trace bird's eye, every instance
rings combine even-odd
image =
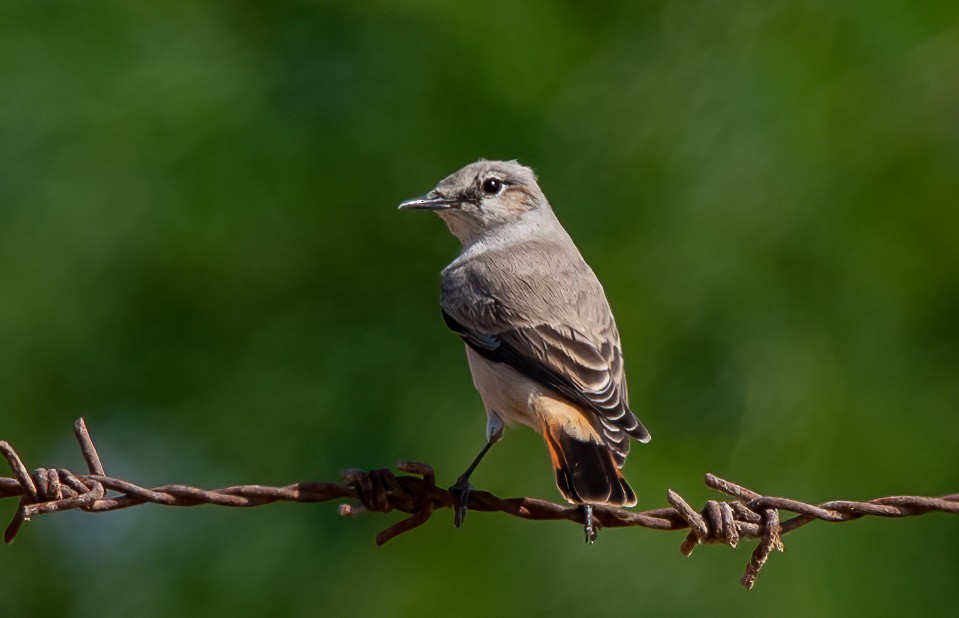
[[[502,190],[503,186],[503,182],[496,178],[489,178],[484,181],[482,185],[482,189],[486,194],[490,195],[494,195],[498,193]]]

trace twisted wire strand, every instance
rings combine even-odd
[[[378,546],[429,521],[435,511],[455,506],[451,492],[436,485],[434,470],[427,464],[405,461],[397,462],[398,476],[388,469],[344,471],[344,483],[307,482],[283,486],[241,485],[209,490],[183,485],[169,485],[147,488],[107,475],[82,417],[75,422],[74,429],[88,472],[80,475],[63,468],[38,468],[31,473],[9,443],[0,440],[0,453],[9,465],[13,477],[0,477],[0,499],[19,497],[19,505],[3,536],[5,544],[13,541],[24,523],[34,516],[76,509],[91,512],[111,511],[147,503],[171,506],[194,506],[205,504],[234,507],[254,507],[281,501],[307,503],[347,500],[339,506],[341,516],[353,516],[368,512],[400,511],[411,515],[376,535]],[[669,507],[640,512],[600,505],[592,507],[592,524],[602,527],[641,527],[659,530],[689,530],[679,550],[688,557],[698,544],[715,543],[736,547],[742,539],[759,539],[740,582],[750,590],[773,550],[783,551],[782,536],[813,521],[844,522],[867,516],[896,518],[916,516],[935,511],[959,514],[959,493],[939,497],[893,496],[864,501],[835,500],[816,505],[792,499],[766,496],[715,475],[705,474],[705,485],[733,499],[728,501],[709,500],[699,512],[677,493],[669,489],[667,496]],[[587,525],[585,510],[579,506],[562,505],[529,497],[501,498],[484,491],[474,490],[469,493],[468,508],[473,511],[498,512],[529,520],[567,520]],[[782,522],[779,511],[796,514]]]

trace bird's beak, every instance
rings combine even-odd
[[[428,210],[443,210],[451,208],[461,201],[458,199],[427,195],[423,197],[408,200],[399,204],[398,208],[402,210],[410,209],[411,210],[417,209]]]

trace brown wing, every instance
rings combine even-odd
[[[619,335],[602,287],[572,244],[546,243],[526,243],[500,252],[491,251],[447,269],[443,275],[443,314],[448,326],[460,335],[468,345],[488,360],[505,363],[595,414],[589,419],[603,434],[609,447],[617,454],[617,462],[621,465],[629,449],[629,436],[644,443],[650,439],[649,433],[629,408]]]
[[[573,402],[595,413],[594,425],[601,429],[608,445],[617,455],[617,462],[620,467],[629,451],[628,436],[641,442],[649,442],[650,434],[629,408],[622,364],[622,357],[618,342],[607,340],[598,347],[572,328],[546,324],[504,331],[493,335],[472,330],[444,310],[443,314],[448,326],[460,335],[470,347],[490,361],[506,363],[521,373],[559,393]]]

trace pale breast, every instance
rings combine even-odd
[[[497,363],[489,361],[467,346],[467,356],[474,384],[481,396],[488,415],[495,415],[508,425],[523,424],[541,433],[545,423],[553,427],[562,426],[567,433],[581,440],[603,442],[581,410],[558,394],[528,378],[504,363]]]
[[[467,346],[466,351],[475,387],[479,392],[488,413],[494,413],[509,425],[519,423],[539,430],[539,422],[534,416],[532,408],[535,401],[542,393],[541,386],[521,374],[508,365],[489,361]]]

